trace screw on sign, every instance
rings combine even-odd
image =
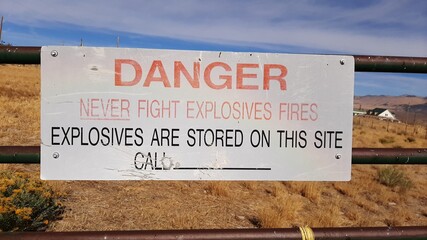
[[[53,57],[57,57],[58,56],[58,52],[55,50],[54,49],[51,53],[52,58]]]

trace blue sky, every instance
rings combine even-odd
[[[377,55],[427,57],[427,1],[417,0],[360,0],[356,1],[338,0],[332,1],[284,0],[280,1],[260,0],[161,0],[144,1],[132,0],[112,1],[90,0],[73,1],[61,0],[42,0],[38,1],[26,0],[1,0],[0,5],[0,15],[5,17],[2,40],[17,45],[37,46],[46,45],[79,45],[82,38],[85,46],[115,47],[118,35],[120,39],[120,47],[201,50],[240,51],[293,53]],[[427,74],[418,74],[356,73],[355,95],[399,95],[408,94],[422,96],[427,96]]]

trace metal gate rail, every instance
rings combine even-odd
[[[427,239],[427,227],[377,227],[355,228],[312,228],[304,227],[302,228],[264,229],[225,229],[203,230],[158,230],[136,231],[112,231],[96,232],[92,231],[84,232],[22,232],[0,233],[0,238],[4,240],[51,240],[55,239],[68,240],[82,239],[89,240],[99,240],[103,239],[116,240],[120,239],[139,240],[157,239],[172,240],[251,240],[326,240],[356,240],[399,239],[401,240],[406,239]]]
[[[398,149],[388,148],[353,148],[352,153],[352,164],[427,164],[427,149],[419,148]],[[40,164],[40,146],[0,146],[0,164],[4,163],[11,164]]]
[[[390,72],[413,73],[427,73],[427,58],[423,57],[407,57],[385,56],[354,55],[355,61],[355,72]],[[6,63],[9,64],[40,64],[40,55],[41,47],[15,46],[0,46],[0,64]]]

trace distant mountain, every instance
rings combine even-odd
[[[404,122],[413,123],[415,119],[417,123],[427,122],[427,97],[420,97],[412,95],[393,96],[377,95],[368,95],[366,96],[355,96],[354,101],[354,109],[358,109],[367,110],[375,108],[383,108],[388,109],[395,114],[398,119]]]

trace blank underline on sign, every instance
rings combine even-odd
[[[128,121],[131,119],[127,118],[79,118],[82,120],[100,120],[115,121]]]
[[[272,169],[270,168],[232,168],[234,167],[226,168],[217,168],[199,167],[177,167],[179,168],[174,168],[170,170],[247,170],[264,171],[268,171]],[[165,169],[157,167],[155,170],[165,170]]]

